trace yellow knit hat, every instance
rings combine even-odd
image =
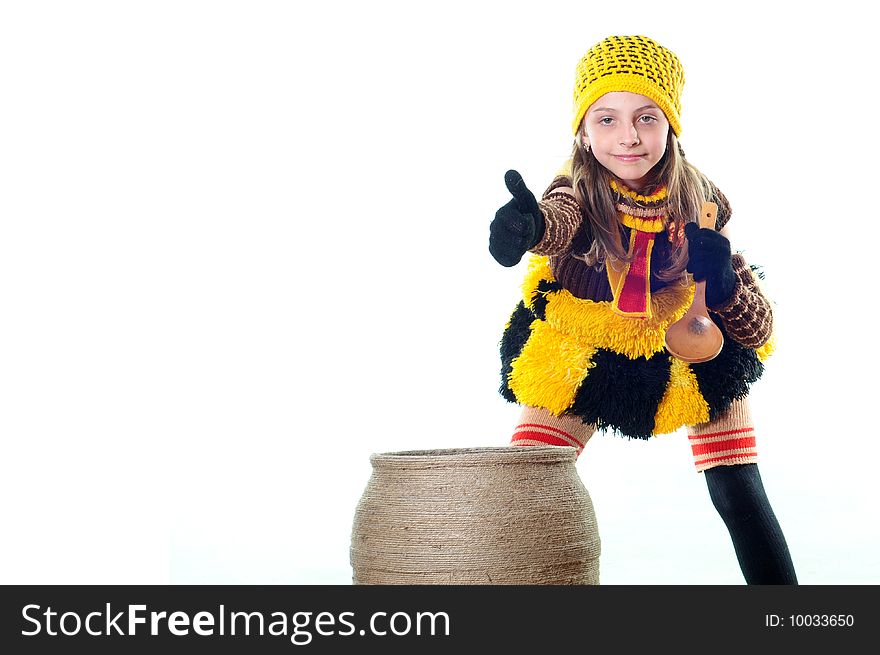
[[[573,131],[576,136],[583,117],[589,107],[599,98],[608,92],[625,91],[641,94],[656,102],[666,116],[676,136],[680,136],[680,98],[685,80],[682,65],[674,53],[645,36],[611,36],[593,46],[577,64],[574,92],[574,112]]]

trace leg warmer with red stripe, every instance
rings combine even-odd
[[[701,472],[717,466],[724,465],[758,463],[757,450],[753,425],[747,397],[733,401],[730,407],[719,416],[716,420],[688,427],[688,435],[697,472]]]
[[[531,446],[535,445],[548,446],[570,446],[576,448],[579,457],[589,439],[596,430],[594,426],[584,423],[580,418],[567,415],[556,417],[545,409],[535,407],[525,406],[510,442],[510,446]]]

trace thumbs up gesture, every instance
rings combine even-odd
[[[527,188],[520,174],[514,170],[509,170],[505,175],[505,183],[513,199],[499,209],[490,225],[489,252],[503,266],[510,267],[519,263],[523,255],[540,241],[543,236],[545,228],[544,216],[533,193]]]

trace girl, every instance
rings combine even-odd
[[[726,225],[732,213],[724,195],[686,159],[680,144],[680,97],[685,80],[677,55],[645,36],[612,36],[593,46],[576,66],[572,156],[538,201],[515,170],[504,177],[513,199],[500,208],[490,226],[490,253],[503,266],[515,266],[527,251],[533,253],[523,287],[524,294],[506,326],[501,343],[503,397],[524,407],[510,445],[571,445],[580,453],[596,429],[605,428],[628,438],[646,439],[687,426],[697,472],[704,472],[711,499],[730,532],[738,560],[747,584],[798,584],[786,542],[763,489],[747,395],[773,348],[771,307],[741,254],[732,254]],[[694,297],[694,281],[706,280],[706,302],[725,339],[720,355],[709,361],[692,365],[672,357],[663,346],[666,329],[684,315]],[[719,206],[715,230],[698,227],[697,218],[704,200]]]

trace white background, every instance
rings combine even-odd
[[[879,583],[877,498],[877,168],[876,39],[864,3],[491,2],[442,3],[156,2],[3,2],[0,14],[0,583],[350,583],[350,525],[376,451],[507,444],[519,410],[499,397],[498,338],[518,295],[525,264],[505,270],[487,254],[488,222],[507,199],[503,173],[513,167],[540,193],[570,151],[571,90],[575,64],[590,45],[611,34],[647,34],[677,53],[686,67],[682,142],[688,157],[723,189],[733,205],[733,246],[767,271],[766,288],[776,302],[779,349],[752,395],[764,484],[787,538],[802,584]],[[743,584],[728,535],[694,466],[682,432],[643,443],[596,434],[577,466],[596,507],[603,544],[602,583]]]

